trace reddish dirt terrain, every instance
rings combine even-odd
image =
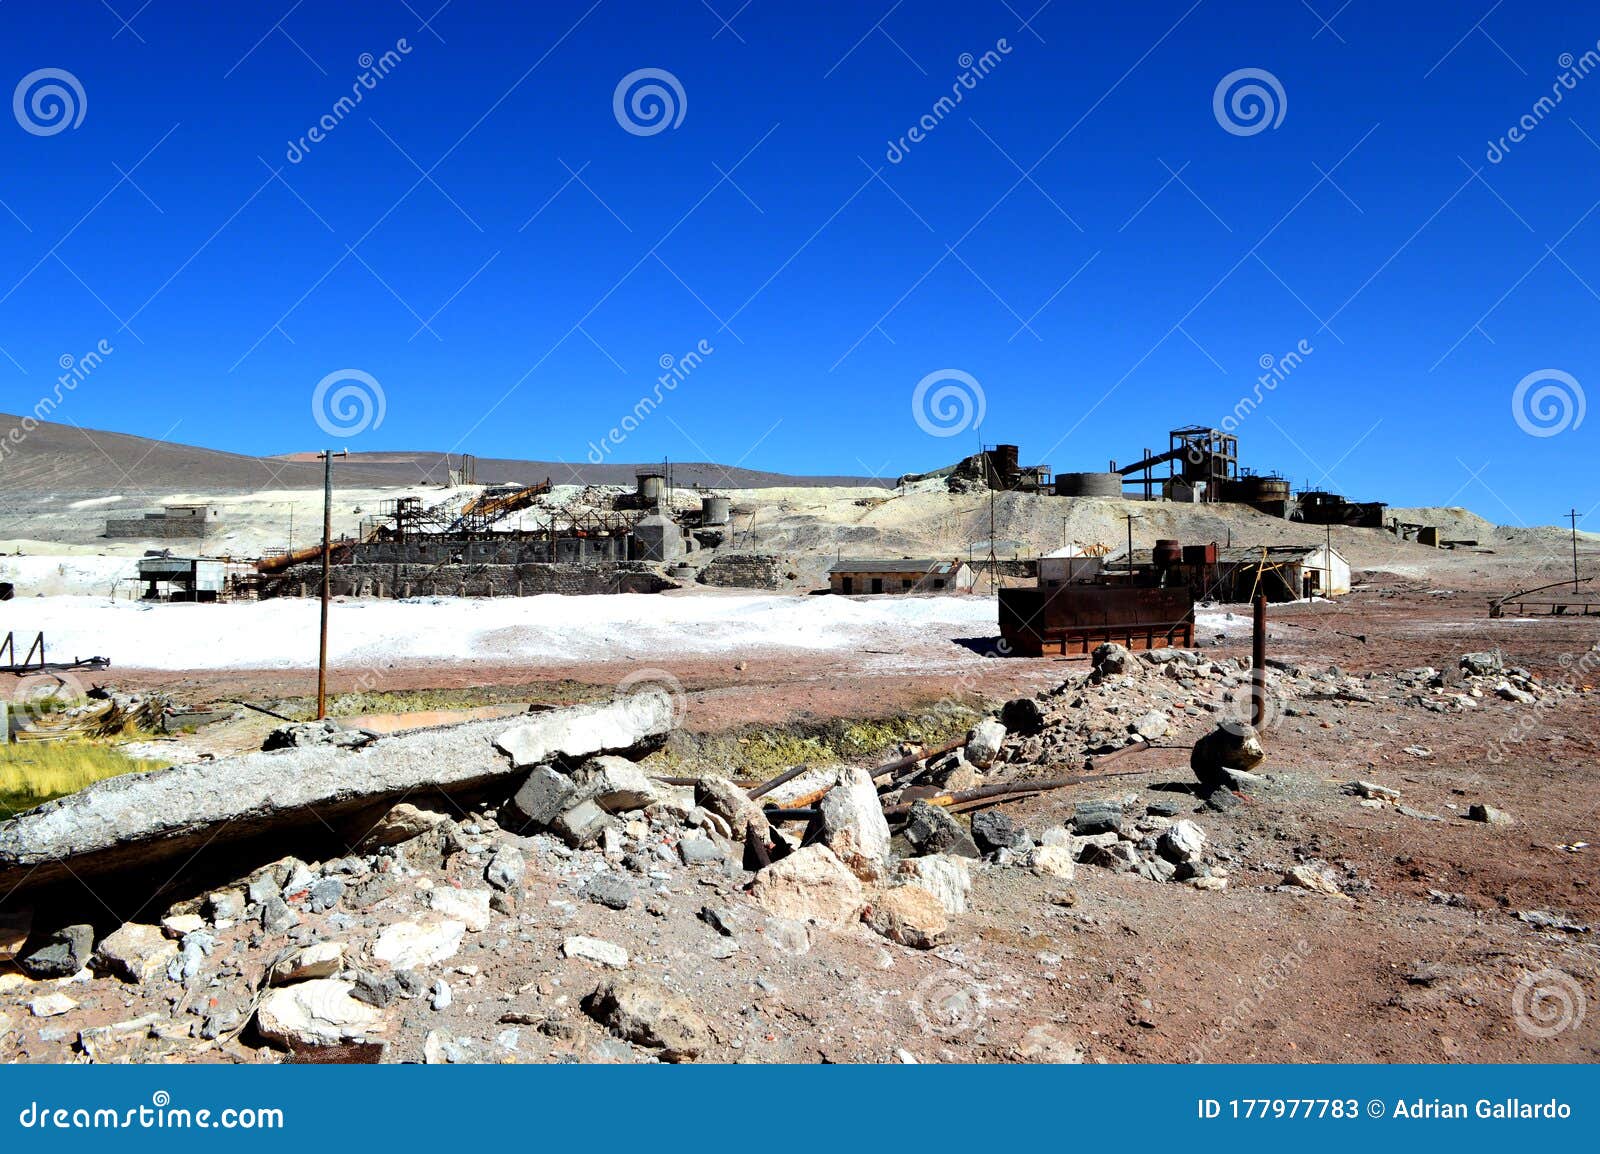
[[[1080,865],[1071,884],[1015,868],[975,870],[970,912],[955,918],[952,942],[926,954],[891,945],[863,930],[821,937],[805,957],[762,957],[773,990],[758,989],[743,971],[716,980],[685,935],[663,922],[654,939],[668,975],[725,1018],[757,1002],[765,1027],[715,1055],[725,1060],[1041,1060],[1077,1056],[1110,1061],[1591,1061],[1600,1055],[1600,906],[1595,867],[1600,848],[1600,671],[1600,618],[1487,619],[1484,590],[1432,591],[1424,584],[1381,576],[1338,604],[1273,607],[1270,657],[1296,666],[1382,676],[1421,666],[1455,669],[1462,652],[1499,648],[1508,664],[1573,691],[1538,708],[1493,697],[1467,713],[1432,713],[1390,700],[1326,702],[1279,717],[1267,735],[1266,783],[1224,814],[1203,809],[1189,793],[1188,747],[1211,723],[1188,720],[1161,747],[1118,760],[1123,776],[1004,806],[1036,836],[1090,798],[1137,796],[1131,812],[1165,801],[1201,825],[1228,862],[1228,888],[1212,893]],[[685,684],[691,732],[894,715],[951,695],[993,703],[1046,690],[1088,671],[1085,661],[975,659],[971,649],[951,644],[947,660],[921,657],[900,672],[883,655],[763,656],[658,663]],[[606,665],[554,669],[424,667],[386,671],[384,690],[571,681],[605,691],[629,669]],[[304,695],[307,678],[282,674],[186,675],[117,671],[121,688],[160,687],[183,699]],[[1345,897],[1282,888],[1285,868],[1311,858],[1336,869]],[[1399,789],[1407,806],[1443,821],[1365,807],[1341,788],[1356,778]],[[1248,656],[1247,629],[1197,638],[1207,658]],[[1484,802],[1512,816],[1510,826],[1465,820],[1468,805]],[[519,961],[484,959],[481,981],[513,980]],[[1529,910],[1552,914],[1567,930],[1518,919]]]

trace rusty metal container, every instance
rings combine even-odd
[[[1152,562],[1158,570],[1168,570],[1182,562],[1183,548],[1179,541],[1171,539],[1157,539],[1152,554]]]

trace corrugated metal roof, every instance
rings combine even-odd
[[[1323,545],[1303,545],[1282,544],[1270,546],[1234,547],[1218,549],[1218,561],[1225,564],[1246,564],[1261,561],[1264,549],[1268,563],[1281,563],[1287,561],[1303,561],[1323,549]],[[1341,554],[1334,550],[1334,555],[1343,559]]]

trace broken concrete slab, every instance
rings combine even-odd
[[[577,760],[602,753],[644,753],[662,743],[672,726],[671,702],[646,694],[607,704],[578,706],[534,714],[509,731],[502,719],[385,737],[354,753],[325,745],[285,750],[113,777],[0,824],[0,895],[76,877],[92,878],[198,852],[226,827],[229,841],[302,828],[314,829],[400,799],[418,788],[444,792],[470,790],[554,756]]]
[[[315,979],[271,990],[261,1001],[256,1018],[257,1029],[264,1040],[288,1047],[329,1045],[359,1040],[384,1029],[382,1012],[351,997],[352,983],[333,979]]]

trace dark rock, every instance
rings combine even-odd
[[[661,1059],[668,1062],[692,1061],[712,1044],[710,1027],[688,1001],[657,986],[641,981],[618,980],[603,984],[583,1001],[583,1008],[594,1019],[628,1041],[658,1051]]]
[[[346,904],[349,908],[359,911],[367,910],[397,893],[401,886],[394,872],[375,873],[354,886],[347,891]]]
[[[1509,825],[1514,824],[1514,819],[1507,813],[1487,804],[1479,803],[1470,804],[1466,817],[1470,820],[1496,825]]]
[[[632,888],[626,880],[617,875],[609,873],[599,873],[590,878],[583,888],[582,893],[590,901],[615,910],[623,910],[629,907],[633,894]]]
[[[1033,847],[1033,841],[1027,831],[998,809],[982,810],[973,815],[971,822],[972,837],[978,849],[985,854],[990,854],[1002,849],[1009,849],[1018,853],[1028,853]]]
[[[982,857],[971,835],[944,808],[931,806],[923,801],[914,802],[906,827],[901,833],[918,856],[945,854],[974,858]]]
[[[1018,698],[1007,702],[1003,707],[1000,714],[1000,720],[1007,730],[1012,733],[1027,735],[1039,733],[1044,727],[1044,719],[1042,711],[1037,701],[1031,698]]]
[[[702,921],[722,935],[730,938],[735,936],[735,932],[732,926],[732,917],[729,911],[708,905],[702,907],[697,916]]]
[[[396,971],[393,975],[402,996],[409,998],[419,997],[428,990],[431,983],[427,976],[413,969],[403,969]]]
[[[1091,801],[1077,804],[1069,823],[1074,834],[1081,836],[1090,836],[1107,833],[1119,833],[1122,827],[1123,814],[1122,805],[1107,801]]]
[[[1169,802],[1152,802],[1146,805],[1146,814],[1151,816],[1172,818],[1179,814],[1179,808],[1176,804]]]
[[[268,734],[261,747],[264,752],[320,746],[329,746],[351,750],[363,748],[377,739],[377,735],[366,731],[347,729],[330,720],[321,720],[301,723],[294,723],[276,728]]]
[[[1231,771],[1249,771],[1259,766],[1266,756],[1259,735],[1252,726],[1240,723],[1230,723],[1219,727],[1201,738],[1194,746],[1190,760],[1191,768],[1202,785],[1213,787],[1238,785],[1238,780]]]
[[[543,829],[553,823],[568,806],[576,791],[576,787],[571,780],[547,765],[535,766],[514,796],[504,815],[507,827],[515,831]]]
[[[279,897],[273,897],[261,906],[261,924],[264,931],[270,934],[280,934],[285,933],[299,924],[299,916]]]
[[[356,1000],[378,1008],[385,1008],[391,1005],[401,997],[401,986],[396,976],[362,971],[356,973],[350,995]]]
[[[26,945],[16,958],[17,965],[29,976],[38,979],[71,977],[86,967],[93,953],[94,931],[92,926],[85,924],[75,924],[58,929]]]
[[[325,877],[312,884],[307,895],[307,909],[312,913],[324,913],[337,907],[345,893],[345,885],[338,878]]]

